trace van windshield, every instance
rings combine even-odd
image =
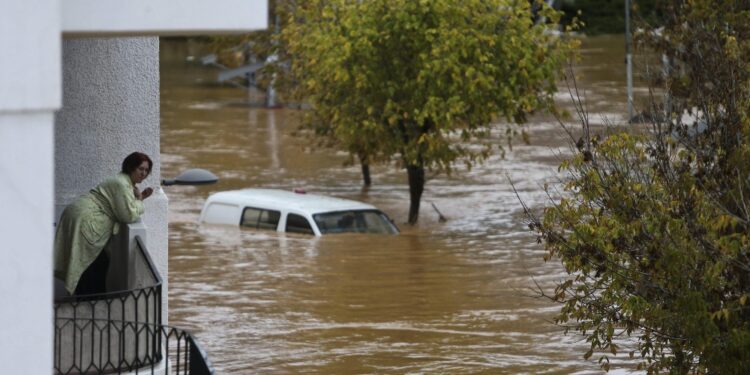
[[[354,232],[355,233],[397,234],[398,230],[388,217],[383,213],[377,210],[350,210],[348,211],[343,211],[315,214],[313,217],[321,233],[321,234]]]

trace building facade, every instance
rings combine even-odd
[[[0,315],[0,357],[6,374],[45,374],[53,370],[53,279],[52,275],[54,224],[63,208],[78,196],[119,170],[120,162],[130,152],[141,151],[150,155],[156,164],[144,186],[158,186],[162,178],[160,170],[159,77],[159,36],[249,32],[267,27],[268,7],[266,0],[128,0],[28,0],[0,2],[0,235],[3,260],[0,264]],[[147,202],[144,218],[151,255],[161,274],[167,276],[167,219],[168,197],[160,188]],[[167,283],[165,279],[163,310],[166,318]]]

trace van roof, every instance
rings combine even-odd
[[[275,209],[285,211],[294,209],[311,214],[326,212],[340,211],[349,210],[376,209],[374,206],[356,201],[332,197],[303,193],[299,193],[277,189],[260,189],[253,188],[246,189],[218,192],[211,195],[208,199],[209,202],[220,202],[250,206],[257,206],[258,208]]]

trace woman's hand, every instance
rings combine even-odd
[[[153,194],[153,188],[149,187],[145,189],[141,192],[141,196],[140,199],[143,200],[147,199],[149,197]]]
[[[136,199],[141,200],[142,198],[142,194],[138,188],[139,187],[133,187],[133,192]]]

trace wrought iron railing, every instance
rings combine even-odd
[[[214,371],[203,350],[188,331],[168,326],[100,319],[80,319],[58,318],[55,325],[55,370],[57,374],[116,374],[129,373],[138,374],[213,375]],[[67,362],[61,358],[63,341],[57,338],[65,336],[73,338],[68,351],[72,356]],[[138,336],[148,337],[148,340],[133,340]],[[135,345],[122,345],[129,342]]]
[[[105,374],[120,373],[201,375],[214,373],[203,352],[190,334],[179,329],[162,325],[162,280],[139,236],[134,239],[135,250],[128,271],[133,289],[88,295],[78,295],[56,298],[54,305],[55,327],[54,356],[55,374]]]

